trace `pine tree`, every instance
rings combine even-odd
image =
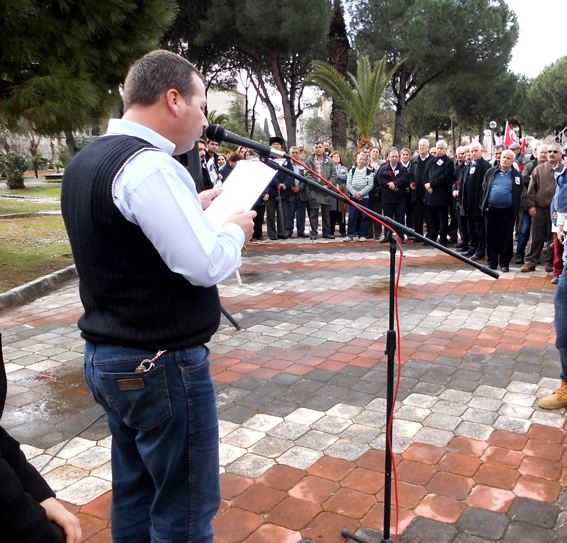
[[[138,58],[153,48],[173,18],[176,4],[174,0],[3,0],[0,12],[0,122],[14,128],[23,118],[40,135],[57,135],[63,132],[72,137],[72,131],[85,128],[107,115],[120,100],[119,87],[123,82],[129,66]]]

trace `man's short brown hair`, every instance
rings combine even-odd
[[[134,63],[130,68],[125,81],[123,94],[124,112],[134,105],[149,106],[155,103],[161,95],[166,93],[170,89],[175,89],[185,98],[190,97],[194,91],[194,87],[192,75],[195,74],[203,80],[203,76],[192,64],[182,57],[171,52],[163,50],[156,50],[147,54]]]

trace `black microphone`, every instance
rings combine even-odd
[[[272,155],[278,157],[291,159],[291,156],[287,154],[282,150],[278,150],[244,137],[238,135],[226,130],[225,128],[219,125],[210,125],[206,130],[206,134],[208,139],[219,143],[224,142],[254,150],[262,155],[267,156]]]

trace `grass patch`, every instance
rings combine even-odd
[[[39,203],[24,201],[17,199],[0,198],[0,216],[17,213],[28,213],[40,211],[53,211],[60,210],[60,204],[56,202],[48,204]]]
[[[0,188],[0,194],[33,197],[39,198],[40,197],[51,197],[60,199],[61,193],[61,184],[57,184],[53,186],[41,187],[35,187],[20,189],[9,189],[5,186]]]
[[[0,237],[2,241],[0,245],[0,292],[4,292],[18,286],[73,264],[70,247],[61,215],[48,217],[17,219],[8,219],[0,221]]]

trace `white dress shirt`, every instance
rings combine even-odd
[[[221,230],[216,230],[205,215],[193,180],[187,170],[171,156],[176,145],[154,131],[137,123],[120,119],[110,119],[106,137],[119,134],[134,136],[149,142],[158,148],[144,150],[130,158],[114,180],[112,193],[115,205],[127,220],[139,226],[157,250],[170,270],[183,276],[195,286],[210,287],[222,281],[241,266],[241,249],[245,242],[244,231],[236,224],[225,224]]]

